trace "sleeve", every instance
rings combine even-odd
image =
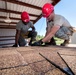
[[[18,30],[21,30],[22,25],[21,24],[19,21],[16,26],[17,31]]]
[[[32,22],[30,22],[30,27],[33,27],[34,26]]]
[[[54,26],[57,25],[62,26],[64,21],[63,22],[63,18],[61,17],[57,18],[59,19],[54,20]]]
[[[48,20],[46,18],[46,30],[48,30],[49,26]]]
[[[47,29],[51,29],[53,26],[53,22],[51,21],[49,22],[47,22]]]

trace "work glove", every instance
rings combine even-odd
[[[55,39],[52,37],[50,41],[51,42],[45,43],[46,46],[51,45],[56,45]]]
[[[35,32],[35,30],[32,30],[32,32]]]
[[[18,47],[18,44],[15,44],[11,47]]]
[[[42,46],[43,43],[42,40],[40,40],[35,42],[30,46]]]

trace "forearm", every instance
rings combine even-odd
[[[50,33],[51,29],[50,28],[46,28],[46,32],[45,37]]]
[[[15,44],[18,44],[19,35],[17,34],[16,33],[15,40]]]
[[[51,32],[49,31],[47,31],[45,35],[45,37]]]
[[[15,44],[18,44],[19,37],[20,35],[20,31],[16,30],[15,42]]]
[[[35,31],[35,27],[32,27],[32,31]]]
[[[44,37],[42,41],[45,42],[50,41],[48,40],[52,40],[50,39],[55,35],[58,30],[59,30],[60,26],[56,25],[58,26],[53,26],[51,30],[49,32],[46,37]]]
[[[53,33],[49,33],[45,38],[44,37],[42,41],[45,42],[46,42],[51,39],[54,35]]]

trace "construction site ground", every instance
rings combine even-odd
[[[40,53],[46,57],[50,60],[54,62],[56,64],[63,68],[67,67],[66,66],[65,64],[61,59],[57,53],[58,51],[60,54],[70,67],[75,74],[76,75],[76,49],[75,47],[71,48],[73,47],[69,47],[53,46],[43,47],[37,46],[33,47],[29,46],[30,47],[22,47],[14,48],[16,47],[11,48],[13,47],[5,48],[0,48],[0,75],[67,75],[61,71],[47,61],[38,53]]]

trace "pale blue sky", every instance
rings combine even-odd
[[[55,9],[55,13],[63,16],[68,20],[73,27],[76,27],[76,0],[62,0],[53,8]],[[46,29],[46,19],[42,17],[39,21],[35,24],[36,30],[38,33],[38,35],[45,35]]]

